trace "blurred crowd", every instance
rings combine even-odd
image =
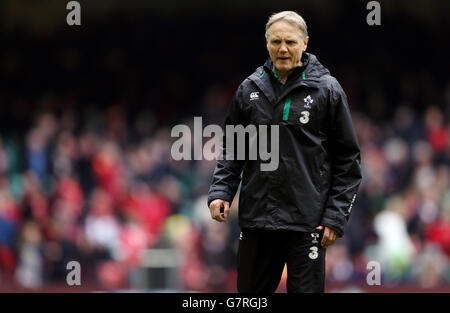
[[[174,161],[170,155],[171,144],[178,138],[171,138],[170,127],[157,125],[151,114],[127,116],[126,107],[112,106],[103,111],[88,111],[89,119],[80,120],[84,112],[45,110],[39,113],[21,141],[11,135],[2,135],[0,143],[0,288],[42,288],[50,284],[64,284],[68,271],[65,264],[75,259],[82,266],[82,283],[101,289],[135,288],[133,280],[145,264],[146,250],[153,248],[175,249],[180,257],[178,285],[169,288],[199,291],[235,291],[235,265],[239,228],[237,224],[237,196],[233,204],[233,213],[228,224],[212,222],[206,203],[206,195],[216,161]],[[329,283],[364,283],[367,275],[367,262],[374,260],[381,264],[383,285],[413,284],[425,288],[437,287],[450,284],[450,128],[441,108],[431,105],[420,115],[404,103],[397,107],[391,120],[380,126],[358,110],[353,110],[353,119],[362,150],[363,180],[345,237],[327,250],[327,279]],[[216,87],[209,88],[203,100],[207,119],[214,120],[215,105],[225,110],[233,90]]]
[[[174,161],[170,155],[171,144],[175,139],[170,137],[170,128],[166,126],[156,127],[154,115],[142,113],[128,119],[127,107],[111,106],[103,111],[87,108],[87,112],[77,112],[69,109],[58,112],[45,109],[37,115],[22,140],[13,132],[0,138],[0,289],[17,288],[38,289],[54,285],[65,286],[68,262],[75,260],[81,264],[83,285],[102,289],[136,288],[133,278],[140,275],[146,249],[153,248],[178,249],[181,261],[179,285],[164,287],[185,290],[208,290],[212,288],[224,288],[223,281],[234,266],[234,239],[239,232],[235,223],[233,236],[228,228],[209,221],[205,197],[216,161]],[[44,107],[54,107],[46,102],[63,101],[54,96],[44,99]],[[149,285],[144,282],[140,286],[144,288]]]

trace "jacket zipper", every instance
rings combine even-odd
[[[290,107],[291,103],[291,95],[290,93],[287,97],[284,107],[283,112],[283,116],[282,120],[287,121],[289,116]],[[302,75],[302,79],[305,80],[305,71],[303,71]],[[274,74],[276,75],[275,72]]]
[[[284,107],[283,112],[283,120],[288,120],[289,113],[291,102],[291,96],[290,93],[287,97]]]

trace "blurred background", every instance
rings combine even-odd
[[[270,13],[294,9],[306,19],[310,38],[308,48],[339,81],[347,94],[362,153],[363,180],[345,236],[327,250],[327,291],[385,292],[406,291],[417,292],[450,291],[450,88],[449,65],[450,1],[381,1],[381,26],[368,26],[366,21],[368,1],[174,1],[81,1],[81,26],[67,26],[67,0],[0,0],[0,292],[70,291],[109,291],[236,292],[236,255],[239,233],[235,198],[232,217],[226,225],[211,221],[205,198],[216,161],[174,161],[170,155],[171,144],[177,139],[170,136],[171,127],[178,124],[192,125],[194,116],[202,116],[203,125],[222,124],[230,101],[238,85],[269,57],[265,47],[264,28]],[[374,260],[381,263],[381,286],[367,286],[367,263]],[[78,261],[81,267],[81,286],[67,286],[66,279],[69,261]],[[285,292],[285,274],[278,291]]]

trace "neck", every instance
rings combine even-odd
[[[280,80],[283,84],[285,84],[289,75],[291,71],[279,71],[275,68],[274,67],[274,71],[278,76]]]
[[[273,67],[274,71],[278,76],[283,84],[285,84],[289,75],[292,73],[295,68],[295,67],[290,70],[286,71],[279,71],[274,65]],[[300,59],[296,66],[302,66],[303,64]]]

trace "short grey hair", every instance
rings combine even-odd
[[[300,32],[303,39],[305,39],[308,35],[306,22],[304,20],[299,14],[293,11],[283,11],[281,12],[275,13],[270,16],[268,21],[266,25],[266,30],[265,35],[266,39],[268,38],[270,26],[274,23],[281,20],[284,20],[292,24],[298,28]]]

